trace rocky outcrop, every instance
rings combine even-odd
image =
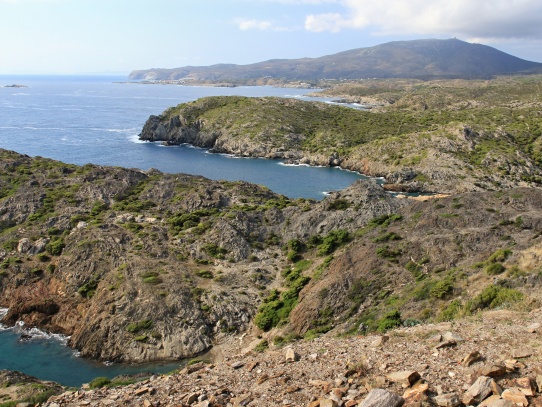
[[[218,134],[211,132],[202,131],[205,123],[201,120],[197,120],[193,123],[189,124],[186,119],[181,116],[174,116],[167,122],[163,124],[163,117],[151,115],[146,122],[139,137],[141,140],[154,142],[155,141],[163,142],[168,145],[190,144],[199,147],[208,148],[212,148],[215,144]]]
[[[52,396],[58,395],[64,392],[65,388],[57,383],[49,381],[43,381],[36,378],[16,371],[0,370],[0,399],[4,405],[31,406],[46,402]]]

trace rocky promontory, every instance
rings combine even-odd
[[[525,134],[525,130],[537,128],[537,107],[531,103],[519,115],[506,118],[494,115],[500,107],[473,107],[471,111],[450,106],[433,112],[428,106],[423,110],[414,109],[404,101],[391,104],[377,111],[365,111],[323,103],[281,98],[210,97],[180,105],[148,119],[139,138],[143,140],[171,145],[188,144],[208,149],[212,152],[230,154],[243,157],[258,157],[284,160],[293,163],[323,166],[335,166],[372,176],[385,178],[388,189],[393,191],[453,193],[518,187],[522,186],[539,187],[542,181],[538,133]],[[486,119],[495,116],[496,124]]]

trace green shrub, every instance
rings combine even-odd
[[[293,240],[288,241],[286,245],[287,255],[287,259],[292,262],[298,261],[300,257],[300,253],[304,250],[304,246],[302,242],[300,240],[296,239],[291,239]]]
[[[513,253],[508,249],[499,249],[488,258],[488,262],[492,263],[499,262],[503,262],[508,259],[508,257]]]
[[[39,255],[38,253],[38,258],[40,262],[46,262],[50,260],[50,257],[45,253],[40,253]]]
[[[135,333],[152,328],[153,324],[152,320],[146,319],[133,323],[131,323],[126,326],[126,330],[131,333]]]
[[[373,243],[380,243],[392,241],[400,240],[403,238],[397,234],[393,232],[388,232],[372,239]]]
[[[28,398],[27,402],[37,405],[41,403],[45,403],[50,397],[55,395],[58,393],[52,388],[48,389],[46,389],[43,391],[39,393],[33,395],[29,398]]]
[[[440,299],[444,298],[445,296],[453,291],[453,280],[451,277],[447,277],[437,282],[430,290],[430,294],[434,297]]]
[[[55,227],[54,227],[47,229],[47,234],[50,236],[58,236],[62,234],[62,230],[59,229]]]
[[[89,384],[89,388],[91,389],[95,389],[107,386],[111,383],[111,380],[109,378],[105,377],[95,377]]]
[[[85,298],[91,298],[95,293],[97,287],[99,283],[99,280],[93,278],[86,283],[78,289],[78,293]]]
[[[461,303],[460,301],[456,299],[449,303],[447,307],[443,310],[442,310],[438,316],[437,321],[440,322],[452,321],[461,314],[463,308]]]
[[[401,320],[401,314],[399,310],[395,310],[387,313],[382,319],[378,321],[378,325],[377,330],[380,332],[386,332],[387,330],[395,328],[401,326],[402,321]]]
[[[141,274],[141,278],[142,278],[144,283],[152,285],[156,285],[162,283],[162,279],[159,277],[159,273],[155,271],[151,271]]]
[[[346,199],[340,198],[329,203],[329,210],[335,211],[338,210],[344,210],[348,209],[350,205],[348,201]]]
[[[377,248],[376,252],[377,256],[385,259],[389,261],[396,262],[398,257],[403,253],[400,249],[393,249],[386,245],[386,246],[381,247]]]
[[[197,270],[195,274],[202,278],[212,279],[214,276],[214,274],[209,270]]]
[[[489,276],[501,274],[507,269],[500,263],[490,263],[485,269],[486,274],[491,275]]]
[[[516,290],[496,285],[492,285],[486,287],[481,293],[471,300],[464,306],[467,313],[471,314],[479,310],[489,308],[494,308],[506,306],[519,302],[523,299],[523,294]]]
[[[349,241],[350,235],[348,231],[342,229],[338,229],[340,230],[331,231],[328,235],[324,237],[322,243],[317,246],[318,254],[322,256],[326,256],[332,253],[339,247]]]
[[[373,229],[380,226],[380,227],[384,228],[388,227],[391,223],[398,221],[402,219],[402,216],[398,214],[383,214],[383,215],[376,217],[369,221],[366,227],[368,229]]]
[[[58,239],[52,240],[46,245],[46,251],[51,255],[55,256],[59,256],[62,252],[65,246],[63,239],[59,238]]]
[[[105,210],[108,209],[108,205],[105,202],[101,201],[95,201],[93,205],[90,212],[90,215],[94,217],[98,215]]]
[[[224,257],[228,252],[227,250],[215,244],[207,244],[203,246],[203,250],[209,255],[213,257],[223,259]]]
[[[263,353],[264,352],[269,348],[269,344],[267,340],[262,340],[255,346],[254,350],[259,353]]]

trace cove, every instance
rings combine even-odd
[[[174,146],[163,146],[158,143],[141,142],[142,156],[149,155],[159,158],[161,165],[159,169],[165,172],[182,172],[201,175],[214,180],[222,180],[233,181],[242,180],[257,184],[263,185],[275,192],[293,198],[304,198],[323,199],[328,192],[346,188],[358,179],[365,179],[369,178],[358,173],[331,167],[316,167],[304,165],[294,165],[286,164],[281,160],[275,160],[260,158],[241,158],[228,155],[211,153],[207,150],[186,145]],[[181,165],[184,171],[177,171]]]
[[[20,340],[22,332],[17,328],[0,328],[0,369],[15,370],[45,380],[54,381],[66,386],[79,387],[84,383],[90,382],[93,378],[101,376],[112,378],[118,375],[134,374],[142,372],[165,373],[178,369],[183,362],[139,365],[115,364],[108,365],[80,358],[74,350],[66,346],[66,338],[56,335],[48,335],[36,330],[30,331],[32,338],[24,341]]]

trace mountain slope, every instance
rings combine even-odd
[[[506,74],[542,72],[542,64],[521,59],[484,45],[469,43],[455,39],[442,40],[428,39],[422,40],[390,42],[372,47],[355,49],[317,58],[285,59],[277,59],[246,65],[222,64],[198,67],[189,66],[171,69],[134,70],[130,75],[130,79],[142,80],[244,81],[265,78],[278,78],[286,80],[353,79],[372,78],[432,78],[439,77],[456,78],[485,77]]]

